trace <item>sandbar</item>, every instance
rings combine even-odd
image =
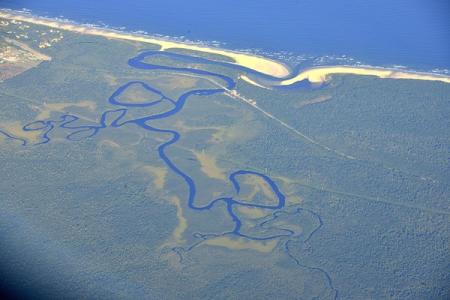
[[[241,237],[237,238],[233,238],[226,236],[220,236],[215,238],[209,239],[205,241],[206,245],[222,247],[232,250],[253,250],[264,253],[269,253],[273,251],[277,244],[277,240],[263,241],[258,241],[246,239]]]

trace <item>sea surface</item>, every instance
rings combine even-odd
[[[289,55],[306,55],[310,57],[335,56],[339,57],[343,55],[364,63],[382,66],[401,65],[422,70],[443,69],[450,69],[450,0],[390,0],[364,1],[308,0],[252,1],[198,0],[194,1],[178,0],[96,0],[41,0],[37,1],[25,0],[2,0],[0,7],[18,10],[26,8],[36,15],[52,17],[62,17],[79,22],[122,27],[132,31],[142,30],[150,33],[203,41],[218,41],[227,48],[238,49],[252,49],[270,53],[289,53]]]

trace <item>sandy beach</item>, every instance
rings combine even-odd
[[[405,79],[435,81],[439,81],[447,83],[450,83],[450,77],[442,75],[427,73],[423,73],[408,71],[402,71],[390,69],[369,67],[339,66],[329,66],[324,67],[320,67],[308,69],[301,72],[296,76],[290,79],[281,81],[280,85],[290,85],[296,82],[306,79],[312,83],[321,83],[327,81],[330,75],[337,74],[347,74],[371,76],[375,76],[380,78]]]
[[[125,40],[159,45],[161,51],[172,49],[183,49],[221,55],[229,58],[233,60],[235,64],[280,79],[279,85],[290,85],[296,82],[307,79],[312,83],[321,83],[327,81],[330,75],[337,74],[348,74],[374,76],[381,78],[404,79],[435,81],[450,83],[450,77],[443,75],[391,69],[384,68],[353,66],[332,66],[316,67],[305,70],[294,76],[290,72],[289,68],[282,63],[274,60],[263,57],[245,53],[199,45],[190,44],[176,41],[172,41],[146,36],[93,27],[85,25],[81,25],[16,13],[6,12],[0,10],[0,18],[25,22],[45,26],[56,29],[69,31],[87,35],[100,36],[112,39]],[[250,84],[262,87],[261,85],[247,77],[242,78]],[[289,79],[283,79],[291,76]]]
[[[0,11],[0,18],[25,22],[45,26],[56,29],[65,30],[89,35],[100,36],[108,38],[155,44],[160,46],[160,50],[175,49],[173,48],[205,52],[208,53],[222,55],[232,59],[236,64],[259,72],[268,75],[280,78],[286,77],[290,74],[288,67],[281,63],[267,58],[238,52],[199,45],[195,45],[179,42],[171,41],[145,36],[126,33],[105,29],[101,29],[82,25],[78,25],[20,14],[16,14]]]

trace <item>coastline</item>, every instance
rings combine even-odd
[[[401,70],[393,68],[386,68],[370,66],[360,66],[340,65],[320,66],[314,67],[301,71],[297,74],[292,73],[288,66],[279,61],[252,54],[202,45],[191,44],[186,42],[174,41],[167,40],[160,38],[132,33],[123,32],[111,29],[94,27],[87,25],[79,24],[36,16],[21,12],[0,9],[0,18],[19,21],[77,33],[103,37],[112,39],[133,41],[158,45],[161,51],[172,49],[183,49],[221,55],[229,58],[233,60],[232,64],[252,70],[271,77],[276,81],[276,85],[287,86],[303,80],[307,80],[312,83],[322,83],[327,81],[330,75],[337,74],[345,74],[369,76],[375,76],[380,78],[437,81],[446,83],[450,83],[450,76],[440,74],[425,72],[418,72],[407,70]],[[253,85],[263,88],[269,88],[245,76],[243,80]]]
[[[0,9],[0,18],[20,21],[45,26],[56,29],[64,30],[78,33],[115,39],[132,41],[155,44],[160,46],[161,51],[169,49],[183,49],[197,51],[214,54],[222,55],[232,59],[235,64],[251,69],[264,74],[279,78],[280,79],[289,75],[290,71],[287,66],[280,62],[270,59],[245,53],[199,45],[184,43],[176,41],[170,41],[153,37],[121,32],[109,29],[102,29],[84,25],[79,25],[67,22],[58,21],[19,13],[6,12]]]
[[[330,75],[337,74],[345,74],[369,76],[375,76],[380,78],[399,79],[421,80],[434,81],[440,81],[446,83],[450,83],[450,77],[448,76],[436,74],[393,69],[372,67],[366,67],[342,65],[343,66],[324,66],[311,68],[300,72],[300,73],[292,78],[280,81],[280,85],[284,86],[293,84],[298,81],[307,80],[312,83],[322,83],[327,81]]]

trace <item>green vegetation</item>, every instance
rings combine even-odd
[[[448,277],[450,190],[448,151],[449,147],[450,84],[420,81],[381,79],[359,76],[334,76],[329,84],[319,89],[261,89],[238,79],[238,72],[221,66],[188,62],[155,55],[145,61],[168,66],[201,69],[226,75],[237,80],[237,93],[243,97],[256,100],[256,106],[274,117],[269,117],[240,98],[223,93],[190,97],[182,111],[171,117],[151,122],[154,127],[180,132],[180,140],[167,150],[174,163],[196,182],[197,204],[205,205],[220,197],[240,197],[262,204],[273,201],[265,186],[249,176],[243,180],[241,193],[237,193],[227,177],[236,170],[254,170],[271,176],[286,196],[287,205],[276,222],[269,211],[235,211],[243,220],[243,230],[252,234],[281,234],[283,225],[301,232],[295,237],[277,239],[272,249],[269,243],[229,239],[229,246],[205,245],[200,234],[222,234],[234,227],[223,203],[206,212],[189,209],[186,200],[187,189],[184,180],[169,170],[158,155],[158,147],[171,138],[169,133],[143,131],[135,125],[104,128],[97,136],[76,141],[66,141],[69,129],[55,128],[50,143],[26,147],[0,134],[0,205],[0,235],[4,237],[6,258],[3,268],[8,276],[20,276],[25,285],[46,287],[51,296],[58,297],[58,289],[51,286],[56,280],[82,298],[184,298],[333,299],[334,294],[325,275],[325,269],[341,299],[439,299],[448,292],[444,290]],[[45,27],[22,28],[11,24],[0,31],[11,38],[18,32],[29,32],[29,39],[21,40],[52,59],[0,83],[0,129],[11,132],[35,120],[56,120],[65,114],[80,116],[79,125],[99,124],[103,112],[119,108],[108,103],[108,97],[121,86],[131,81],[147,82],[174,100],[189,90],[218,88],[219,79],[171,71],[133,69],[127,61],[141,50],[152,46],[62,32],[65,37],[48,48],[39,48]],[[128,109],[125,121],[169,110],[173,104],[166,102],[160,105]],[[157,100],[156,95],[137,87],[120,96],[122,101],[141,103]],[[22,132],[24,138],[35,143],[43,141],[44,137]],[[275,227],[257,227],[261,222],[275,222]],[[204,58],[223,59],[195,52]]]

